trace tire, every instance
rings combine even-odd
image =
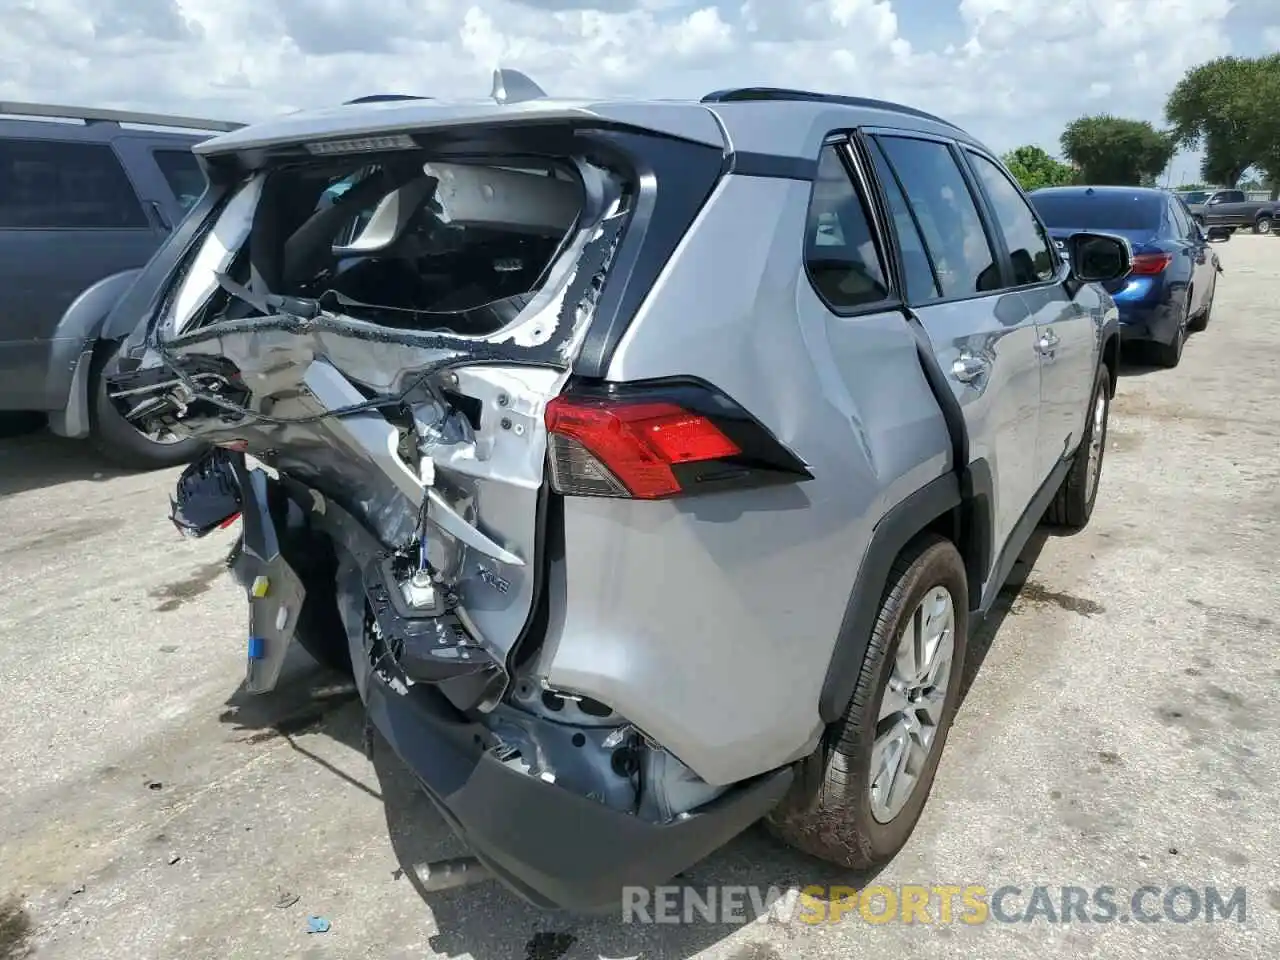
[[[1272,217],[1264,215],[1256,219],[1253,228],[1253,233],[1262,235],[1269,234],[1272,232]]]
[[[792,790],[765,820],[766,829],[790,846],[823,860],[854,870],[879,867],[893,858],[909,838],[925,806],[959,699],[968,633],[968,588],[964,564],[953,543],[930,533],[908,545],[893,566],[851,702],[843,718],[830,727],[820,749],[804,763]],[[921,606],[942,591],[951,599],[951,659],[948,667],[939,666],[936,680],[946,675],[945,692],[918,702],[935,704],[936,725],[921,724],[927,710],[900,699],[906,709],[880,721],[883,699],[892,679],[896,687],[901,672],[899,662],[902,638]],[[893,811],[885,811],[885,779],[873,775],[873,763],[882,755],[876,749],[876,733],[898,728],[891,722],[910,713],[916,715],[919,733],[933,730],[923,757],[917,755],[917,776]]]
[[[1104,458],[1111,396],[1109,371],[1103,364],[1099,370],[1086,418],[1085,429],[1075,453],[1069,470],[1044,517],[1046,524],[1075,531],[1083,530],[1090,520],[1096,500]]]
[[[1180,363],[1190,323],[1189,313],[1190,297],[1182,321],[1176,329],[1172,341],[1168,344],[1156,342],[1151,345],[1151,353],[1156,365],[1168,369],[1176,368]]]
[[[106,381],[102,374],[104,367],[114,354],[110,349],[95,355],[90,370],[89,393],[90,441],[100,455],[117,466],[130,470],[145,471],[167,468],[186,464],[196,459],[205,450],[204,446],[194,439],[184,439],[169,443],[158,442],[146,436],[125,419],[108,395]]]

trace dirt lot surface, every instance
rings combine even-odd
[[[360,705],[338,680],[299,658],[278,692],[257,700],[242,693],[244,602],[218,568],[229,539],[183,542],[164,518],[173,473],[121,477],[93,460],[87,448],[36,434],[0,441],[0,886],[0,958],[470,957],[479,960],[615,958],[946,957],[1252,958],[1273,955],[1280,938],[1277,812],[1280,808],[1280,656],[1276,655],[1280,604],[1275,557],[1280,521],[1280,240],[1243,235],[1217,247],[1225,265],[1209,330],[1193,337],[1178,370],[1128,369],[1119,386],[1098,506],[1089,530],[1075,537],[1034,539],[993,623],[974,641],[976,677],[955,725],[929,807],[910,845],[874,883],[1022,888],[1002,909],[1006,916],[1025,913],[1037,883],[1061,906],[1060,887],[1115,887],[1117,921],[944,922],[870,923],[855,909],[837,923],[706,923],[649,926],[539,914],[490,884],[420,897],[413,865],[463,851],[390,755],[363,756]],[[692,871],[683,883],[792,886],[868,883],[825,870],[753,831]],[[1246,919],[1204,920],[1206,889],[1246,889]],[[1182,924],[1162,912],[1163,892],[1179,884],[1200,892],[1200,915]],[[1130,894],[1147,884],[1159,888],[1144,903],[1160,922],[1127,922]],[[328,932],[307,933],[310,915],[328,919]],[[1173,911],[1186,918],[1192,901],[1184,890]]]

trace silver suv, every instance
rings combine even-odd
[[[697,102],[553,101],[517,75],[502,73],[492,98],[463,102],[397,98],[287,116],[197,146],[212,186],[116,310],[140,320],[111,373],[112,392],[216,450],[183,474],[172,505],[175,524],[195,537],[241,518],[242,536],[230,560],[249,602],[248,689],[270,690],[291,641],[353,675],[373,726],[408,765],[483,867],[535,904],[586,910],[617,902],[620,887],[662,883],[761,818],[799,849],[853,868],[892,858],[921,814],[957,704],[966,643],[1041,517],[1078,529],[1088,522],[1096,494],[1118,357],[1117,310],[1097,284],[1126,274],[1131,253],[1123,238],[1077,233],[1058,251],[1007,170],[973,138],[942,119],[886,102],[767,89],[722,91]]]

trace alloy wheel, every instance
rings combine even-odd
[[[1105,442],[1107,399],[1103,390],[1098,389],[1091,413],[1092,422],[1087,455],[1085,498],[1087,504],[1092,501],[1100,475],[1100,469]]]
[[[899,636],[891,671],[882,695],[871,754],[870,799],[872,816],[880,823],[891,822],[907,804],[922,777],[944,715],[954,653],[955,607],[950,591],[939,585],[930,590],[914,611]]]

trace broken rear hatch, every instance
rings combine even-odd
[[[531,617],[538,588],[545,451],[544,407],[568,378],[639,192],[623,158],[611,155],[607,136],[592,147],[574,111],[511,108],[517,121],[532,112],[539,122],[482,122],[454,123],[459,109],[380,103],[361,110],[416,111],[432,124],[346,139],[316,138],[317,122],[301,123],[297,135],[256,142],[253,127],[202,146],[213,187],[174,242],[184,243],[122,360],[109,377],[110,390],[137,421],[158,420],[174,432],[247,454],[304,487],[356,524],[342,546],[357,551],[362,565],[382,565],[400,610],[425,595],[426,611],[448,610],[467,635],[457,648],[481,647],[498,666],[505,663]],[[274,685],[277,662],[259,686]]]

